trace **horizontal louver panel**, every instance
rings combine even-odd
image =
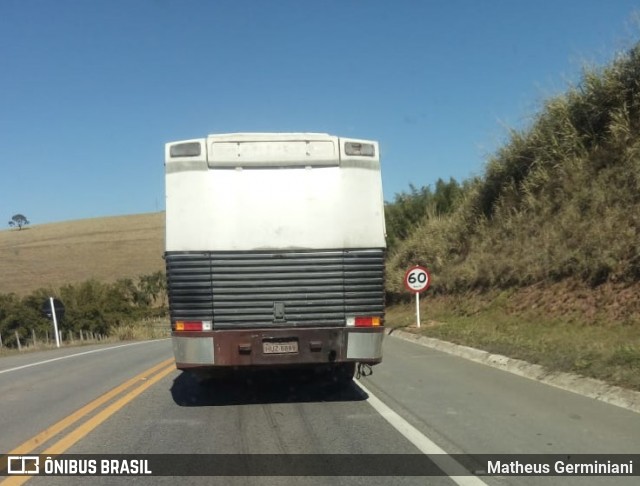
[[[346,317],[357,315],[384,315],[384,252],[378,248],[370,250],[253,252],[225,252],[193,253],[167,252],[166,259],[171,316],[173,320],[213,320],[214,328],[312,326],[344,325]],[[276,306],[284,309],[283,315],[276,314]]]
[[[173,253],[165,255],[166,263],[171,320],[211,320],[213,316],[213,305],[211,281],[211,265],[209,253]]]

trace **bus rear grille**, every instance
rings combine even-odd
[[[257,252],[166,252],[166,259],[171,320],[213,320],[214,328],[344,325],[346,316],[365,315],[384,316],[384,251],[380,249],[358,250]]]

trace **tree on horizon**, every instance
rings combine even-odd
[[[21,230],[23,226],[30,224],[29,220],[23,215],[21,214],[16,214],[12,216],[12,219],[7,223],[11,227],[15,227],[17,226],[19,230]]]

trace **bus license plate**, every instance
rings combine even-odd
[[[288,342],[263,342],[263,354],[275,354],[298,353],[298,341],[290,341]]]

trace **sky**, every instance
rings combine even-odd
[[[640,2],[623,0],[313,0],[0,0],[0,219],[0,229],[18,212],[35,224],[164,210],[164,143],[230,132],[318,132],[380,141],[385,199],[391,202],[397,193],[453,177],[459,181],[482,174],[487,160],[508,138],[509,129],[525,129],[545,100],[579,81],[583,66],[603,65],[640,39]]]

